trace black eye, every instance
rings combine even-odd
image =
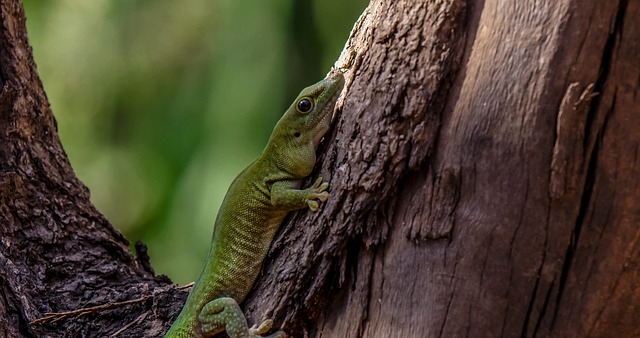
[[[301,136],[301,133],[297,132],[295,132],[294,136],[297,138]]]
[[[297,107],[298,110],[303,113],[309,112],[312,108],[312,102],[308,99],[304,98],[306,99],[302,99],[298,102]]]

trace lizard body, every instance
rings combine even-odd
[[[266,254],[281,223],[288,212],[308,207],[314,211],[318,209],[319,201],[326,201],[328,184],[319,177],[310,188],[298,190],[301,180],[310,174],[316,162],[316,148],[323,136],[328,131],[335,103],[345,81],[341,73],[332,73],[324,80],[304,89],[276,125],[262,154],[236,177],[229,188],[216,219],[211,247],[203,268],[180,314],[164,338],[201,338],[210,337],[225,330],[231,338],[260,337],[271,329],[271,320],[266,320],[259,327],[249,329],[245,317],[238,305],[246,297],[257,277]],[[279,331],[267,337],[286,337],[283,332]]]

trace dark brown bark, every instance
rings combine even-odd
[[[374,0],[356,25],[338,65],[347,66],[347,95],[339,105],[340,114],[323,148],[316,173],[331,181],[331,198],[318,213],[300,212],[289,217],[272,248],[263,273],[244,307],[252,322],[269,316],[295,336],[364,337],[498,336],[621,337],[640,336],[640,229],[640,174],[640,63],[640,3],[636,1],[557,0],[536,1],[476,1]],[[184,301],[185,292],[169,286],[166,280],[155,278],[145,259],[131,256],[127,241],[91,206],[87,189],[76,179],[60,144],[53,119],[28,46],[21,2],[3,0],[0,33],[0,232],[0,336],[109,336],[121,330],[121,336],[160,336]],[[59,312],[126,301],[55,322],[33,322],[48,312]]]
[[[124,336],[159,336],[168,317],[176,311],[166,307],[174,303],[173,297],[184,299],[183,293],[168,286],[168,281],[155,278],[147,263],[132,256],[128,243],[90,203],[88,190],[75,176],[59,140],[54,119],[37,73],[31,50],[27,40],[24,12],[20,1],[2,0],[0,4],[0,71],[2,90],[0,94],[0,295],[0,337],[56,337],[65,335],[69,337],[104,337],[114,333],[137,320],[136,327],[124,332]],[[70,315],[63,320],[36,322],[47,313],[67,311],[110,304],[113,308],[87,311]],[[128,300],[138,300],[129,304],[116,304]]]

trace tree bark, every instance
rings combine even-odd
[[[161,335],[175,309],[167,307],[185,300],[183,292],[171,287],[167,278],[155,278],[142,244],[138,244],[138,258],[132,255],[127,241],[90,203],[88,189],[76,178],[59,140],[56,124],[36,70],[31,49],[28,43],[22,2],[17,0],[1,0],[0,5],[0,77],[2,89],[0,96],[0,295],[0,337],[105,337],[122,330],[124,336],[152,337]],[[59,313],[51,317],[46,313]]]
[[[316,337],[494,337],[498,336],[611,337],[640,336],[639,206],[640,188],[640,100],[639,89],[640,20],[640,1],[449,1],[373,0],[355,27],[340,60],[353,59],[341,114],[321,158],[318,174],[331,178],[331,198],[320,214],[294,216],[275,244],[264,275],[246,308],[256,317],[272,315],[290,331]]]
[[[289,216],[275,241],[261,275],[244,307],[252,322],[268,316],[295,337],[389,337],[476,336],[631,337],[640,335],[640,229],[640,179],[640,96],[638,92],[640,77],[640,2],[580,0],[503,1],[423,0],[373,0],[357,22],[337,65],[347,68],[347,86],[333,127],[320,151],[316,175],[330,181],[331,197],[319,213],[299,212]],[[112,336],[161,337],[183,304],[187,292],[154,275],[140,244],[137,258],[130,254],[127,242],[90,203],[88,190],[76,179],[58,139],[55,124],[28,45],[21,1],[2,0],[0,34],[0,266],[0,337]]]

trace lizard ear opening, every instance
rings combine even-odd
[[[295,132],[294,135],[297,139],[298,138],[301,136],[301,133],[299,132]]]

